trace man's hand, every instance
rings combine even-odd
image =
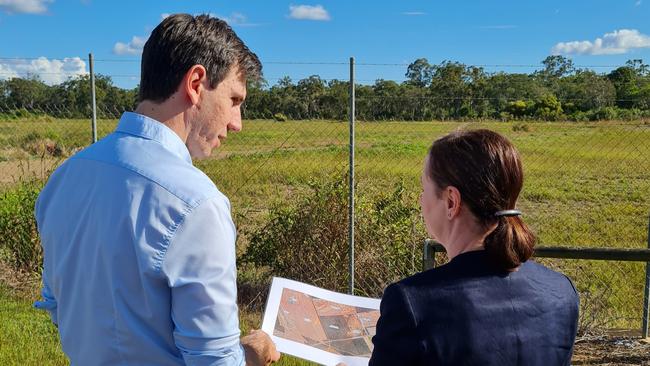
[[[244,349],[247,366],[268,365],[279,360],[280,354],[276,349],[275,345],[269,336],[263,330],[254,330],[249,334],[241,338],[241,343]]]

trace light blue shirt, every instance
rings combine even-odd
[[[63,350],[74,365],[239,365],[245,362],[239,339],[238,309],[236,303],[235,228],[230,213],[230,203],[205,174],[193,166],[188,150],[178,135],[160,122],[135,113],[125,113],[113,133],[70,158],[52,174],[36,203],[36,218],[44,252],[42,301],[36,302],[36,307],[48,310],[59,331]]]

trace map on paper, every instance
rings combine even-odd
[[[294,281],[278,278],[274,278],[266,308],[262,329],[272,336],[279,351],[290,354],[326,365],[344,362],[349,365],[367,365],[372,349],[371,337],[375,334],[376,324],[379,317],[379,300],[337,293]]]

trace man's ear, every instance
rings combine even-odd
[[[461,196],[460,192],[455,186],[449,186],[445,189],[447,193],[447,198],[446,202],[447,206],[447,215],[449,219],[455,217],[460,214],[461,206]]]
[[[200,95],[202,91],[203,87],[203,83],[207,77],[207,72],[204,66],[198,64],[191,67],[186,73],[184,77],[181,82],[181,87],[185,93],[190,103],[195,106],[199,103],[200,99]]]

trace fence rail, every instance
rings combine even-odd
[[[646,262],[646,272],[644,290],[644,298],[642,324],[641,334],[643,338],[647,338],[650,332],[650,267],[650,220],[649,218],[648,231],[648,249],[597,248],[582,248],[555,246],[536,247],[533,256],[540,258],[573,259],[592,260],[615,261],[638,262]],[[436,253],[446,253],[444,246],[432,239],[426,239],[424,243],[422,263],[424,271],[436,267]]]
[[[533,256],[543,258],[572,259],[622,261],[650,262],[650,249],[632,249],[610,248],[583,248],[556,246],[536,247]],[[427,270],[436,266],[433,260],[435,253],[445,252],[445,248],[434,240],[428,239],[425,242],[423,262],[423,270]]]

